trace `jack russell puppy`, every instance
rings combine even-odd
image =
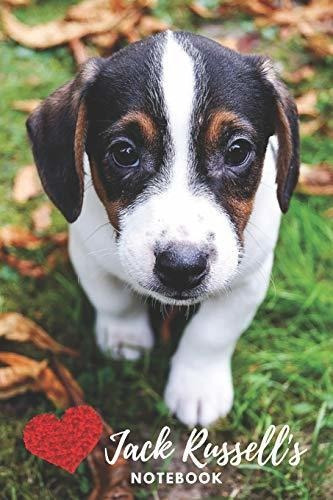
[[[183,32],[166,31],[126,47],[108,58],[93,58],[84,65],[74,79],[57,90],[28,118],[27,125],[36,164],[45,190],[70,223],[70,256],[80,282],[96,310],[96,335],[100,349],[113,355],[135,360],[141,350],[153,347],[153,336],[145,303],[149,297],[163,304],[186,306],[200,303],[199,309],[186,326],[171,365],[171,369],[165,392],[166,405],[184,424],[207,426],[230,411],[233,400],[231,360],[237,339],[250,324],[267,291],[278,233],[281,211],[285,213],[298,178],[299,164],[299,133],[296,107],[286,88],[275,75],[271,62],[266,57],[241,55],[201,36]]]

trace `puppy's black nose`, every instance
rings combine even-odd
[[[172,245],[165,250],[157,253],[156,258],[154,271],[164,285],[168,287],[179,291],[191,289],[200,284],[207,272],[208,256],[207,252],[202,251],[192,245],[179,243]]]

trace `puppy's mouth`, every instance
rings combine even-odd
[[[196,287],[189,290],[187,289],[170,289],[160,284],[157,283],[148,287],[141,284],[140,285],[146,295],[148,295],[162,303],[173,305],[183,306],[192,305],[201,302],[207,296],[207,292],[206,287],[201,284]]]

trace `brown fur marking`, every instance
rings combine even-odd
[[[122,125],[133,122],[137,122],[139,125],[144,136],[148,142],[153,141],[157,134],[157,130],[155,125],[153,121],[150,116],[145,113],[141,111],[132,111],[125,115],[119,122],[120,125]]]
[[[85,147],[86,134],[87,126],[86,127],[87,120],[87,116],[86,107],[83,101],[79,107],[78,115],[76,125],[74,143],[75,167],[79,180],[80,190],[82,194],[82,201],[83,199],[83,183],[84,185],[83,176],[83,166]]]
[[[90,158],[91,170],[93,182],[98,196],[103,204],[106,210],[109,219],[113,227],[119,232],[119,213],[122,208],[126,206],[126,202],[121,200],[117,200],[112,202],[109,201],[104,188],[103,184],[100,179],[98,174],[98,170],[96,164],[93,159]]]
[[[235,113],[231,111],[225,110],[216,110],[212,115],[209,122],[206,134],[206,140],[208,144],[214,146],[217,142],[220,135],[221,129],[229,126],[245,128],[251,129],[250,125],[245,122],[242,118]]]
[[[228,198],[228,202],[229,210],[233,211],[234,218],[237,222],[238,229],[238,233],[243,239],[243,233],[247,224],[253,208],[254,200],[254,195],[253,197],[245,200],[241,200],[236,198]]]

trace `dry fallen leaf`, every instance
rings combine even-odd
[[[88,20],[84,22],[62,20],[51,21],[47,23],[38,25],[30,26],[25,24],[20,21],[11,13],[9,9],[2,7],[1,12],[4,32],[16,42],[29,48],[44,49],[67,43],[74,39],[80,39],[88,35],[101,33],[115,29],[120,22],[124,19],[128,19],[134,13],[131,7],[119,14],[115,14],[110,11],[103,11],[103,15],[101,15],[96,19]]]
[[[66,387],[51,368],[47,367],[41,371],[38,377],[35,382],[37,390],[46,394],[46,395],[53,403],[57,408],[65,409],[71,406],[71,398]],[[82,389],[78,385],[75,381],[75,384],[79,393],[83,395]],[[74,380],[70,372],[66,369],[68,373],[68,377]]]
[[[32,217],[33,227],[36,232],[42,232],[49,228],[51,224],[51,220],[52,206],[49,202],[44,202],[35,209],[32,213]]]
[[[27,165],[19,170],[14,180],[12,196],[15,202],[23,203],[32,198],[37,196],[42,192],[42,188],[38,173],[35,165]]]
[[[0,262],[2,262],[14,269],[22,276],[38,279],[43,278],[46,274],[46,270],[42,266],[35,262],[31,260],[26,259],[22,259],[14,255],[10,254],[4,249],[0,249]]]
[[[67,347],[60,344],[50,337],[44,329],[28,318],[19,313],[13,312],[5,313],[0,314],[0,337],[3,337],[10,341],[25,342],[31,342],[37,347],[44,350],[48,350],[56,354],[67,354],[71,356],[78,356],[77,352]]]
[[[11,6],[15,7],[19,7],[26,6],[30,4],[30,0],[4,0],[4,4],[5,3]]]
[[[39,105],[42,101],[39,99],[32,99],[28,100],[16,100],[12,102],[12,108],[15,110],[20,111],[26,113],[30,113],[34,111]]]
[[[157,32],[167,30],[170,26],[169,24],[161,20],[149,15],[143,15],[138,25],[138,29],[142,37],[145,37]]]
[[[116,31],[112,31],[110,32],[104,33],[92,36],[91,40],[94,44],[103,49],[111,49],[119,39],[119,35]]]
[[[70,399],[66,389],[53,372],[47,365],[47,361],[44,360],[40,362],[19,354],[8,352],[0,352],[0,363],[9,365],[10,369],[0,368],[0,372],[5,369],[0,376],[0,380],[2,380],[3,384],[0,383],[0,399],[5,399],[28,391],[43,392],[53,403],[56,407],[62,409],[67,408],[70,404]],[[12,383],[8,386],[8,382]]]
[[[38,279],[43,277],[52,269],[59,259],[58,252],[56,257],[51,257],[54,252],[66,246],[68,238],[67,233],[62,232],[50,236],[38,237],[25,228],[10,226],[6,226],[0,229],[0,261],[17,270],[21,275]],[[50,243],[57,247],[47,257],[45,267],[32,260],[27,259],[23,259],[9,252],[11,248],[22,248],[30,250],[38,248],[45,243]],[[67,255],[66,251],[61,253],[62,256]]]
[[[0,228],[0,249],[4,247],[11,247],[22,248],[26,249],[31,250],[38,248],[42,245],[43,239],[36,236],[32,232],[25,228],[18,226],[14,226],[8,225]]]
[[[23,248],[29,250],[33,250],[40,247],[43,243],[52,243],[58,247],[62,247],[68,245],[68,234],[66,231],[44,236],[37,236],[26,228],[19,226],[8,225],[0,228],[0,248],[7,247]]]
[[[215,17],[217,17],[217,13],[214,9],[210,8],[207,7],[198,2],[192,2],[189,6],[190,10],[195,14],[200,17],[204,19],[212,19]]]
[[[72,52],[75,61],[78,66],[79,66],[85,62],[88,58],[88,54],[85,46],[83,42],[79,39],[74,39],[69,41],[69,46]]]
[[[238,49],[238,41],[236,37],[228,36],[224,36],[226,37],[221,37],[215,40],[217,41],[217,42],[226,47],[233,50],[237,51]]]
[[[293,25],[301,32],[301,27],[308,24],[311,26],[314,22],[326,19],[332,16],[332,11],[331,0],[320,0],[310,1],[308,5],[294,5],[291,3],[282,8],[274,7],[273,4],[264,7],[264,3],[259,0],[252,2],[248,2],[248,0],[239,0],[237,1],[244,4],[249,10],[256,14],[261,14],[265,17],[261,18],[262,24],[270,25],[274,24],[283,26],[284,25],[288,26]],[[254,12],[254,7],[260,7]]]
[[[47,360],[37,361],[22,355],[10,352],[0,352],[0,363],[8,366],[0,367],[0,399],[5,399],[22,394],[28,391],[43,392],[57,408],[65,409],[74,404],[78,405],[85,404],[83,391],[73,377],[68,369],[53,356],[49,367]],[[90,500],[109,499],[115,499],[134,500],[133,495],[129,486],[129,468],[127,463],[121,456],[112,467],[107,464],[104,457],[104,448],[107,447],[115,452],[115,445],[111,444],[109,438],[113,431],[103,420],[103,435],[97,446],[87,458],[94,482],[94,488],[89,497]],[[52,339],[37,325],[26,318],[17,313],[5,313],[0,316],[0,334],[11,340],[25,341],[32,340],[40,347],[50,349],[54,352],[66,352],[71,350],[59,344]]]
[[[49,239],[56,245],[60,247],[65,246],[68,244],[68,233],[65,231],[57,233],[56,233],[50,236]]]
[[[313,51],[316,55],[320,57],[333,56],[333,43],[332,38],[330,35],[323,33],[317,33],[319,32],[309,35],[305,35],[306,41],[307,39],[307,44],[311,51]]]
[[[40,372],[45,369],[47,364],[46,360],[39,362],[32,360],[31,364],[29,359],[14,353],[0,352],[0,363],[10,365],[5,367],[0,367],[0,399],[6,399],[26,392],[30,390],[34,390],[34,379],[39,376]]]
[[[47,256],[45,266],[45,267],[48,273],[49,272],[55,268],[59,263],[63,264],[67,262],[68,262],[69,258],[68,252],[66,247],[57,247]]]
[[[330,166],[323,164],[324,165],[311,166],[303,164],[301,166],[299,180],[297,187],[297,190],[302,193],[310,195],[314,195],[333,196],[333,168]]]
[[[102,13],[113,11],[114,12],[110,5],[110,0],[86,0],[70,7],[67,11],[66,15],[66,19],[74,21],[83,22],[91,22],[100,19]]]
[[[302,66],[296,70],[291,72],[284,72],[283,76],[288,82],[292,83],[297,84],[304,80],[308,80],[312,78],[314,76],[315,72],[314,68],[313,67],[308,65],[303,65],[305,66]]]
[[[299,97],[295,99],[299,115],[305,115],[315,117],[319,114],[319,110],[316,108],[317,100],[317,92],[314,90],[310,90]]]
[[[87,500],[98,500],[103,499],[114,500],[118,499],[127,500],[133,500],[134,497],[129,486],[129,475],[130,473],[128,463],[121,456],[112,467],[105,462],[104,450],[107,446],[111,453],[115,451],[114,445],[112,445],[109,438],[114,432],[103,419],[103,434],[101,439],[93,451],[88,455],[87,459],[92,475],[94,483],[94,488]],[[82,391],[78,390],[78,386],[68,370],[55,358],[53,358],[51,365],[54,372],[67,390],[71,400],[71,404],[81,405],[86,403],[84,402]]]
[[[301,135],[311,135],[318,131],[319,130],[324,127],[325,123],[325,120],[320,116],[318,116],[318,117],[305,122],[302,121],[300,124],[300,129]]]
[[[317,56],[322,57],[333,54],[333,45],[331,36],[332,28],[332,4],[331,0],[311,0],[302,5],[288,0],[281,2],[274,2],[270,0],[253,0],[250,2],[247,0],[224,0],[219,6],[218,11],[221,17],[226,17],[237,12],[244,12],[254,17],[257,27],[276,26],[280,27],[280,38],[286,39],[295,34],[300,34],[305,38],[308,48],[314,52]],[[209,17],[210,13],[210,9],[197,7],[195,2],[190,8],[202,17]]]

